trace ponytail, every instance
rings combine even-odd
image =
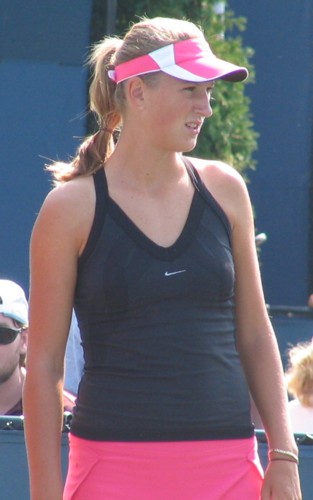
[[[68,181],[76,177],[90,175],[102,167],[114,150],[114,135],[121,123],[121,114],[118,108],[115,94],[117,87],[115,83],[111,81],[108,75],[108,71],[112,66],[115,54],[122,44],[122,40],[115,37],[108,37],[95,45],[87,62],[91,69],[92,73],[92,79],[89,91],[90,106],[90,110],[95,113],[96,120],[99,126],[99,130],[85,139],[79,147],[77,151],[76,155],[70,163],[56,162],[46,168],[52,173],[56,184]]]

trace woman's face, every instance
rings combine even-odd
[[[212,91],[214,86],[214,82],[196,83],[183,81],[162,73],[153,85],[145,84],[145,112],[144,116],[145,124],[145,130],[151,131],[151,140],[162,149],[163,148],[171,151],[184,152],[191,151],[196,145],[198,136],[200,132],[204,119],[212,115],[212,109],[210,103]]]

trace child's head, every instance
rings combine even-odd
[[[288,367],[286,373],[287,387],[290,394],[298,399],[305,406],[313,406],[313,338],[312,341],[300,343],[290,349],[288,353],[289,361]]]

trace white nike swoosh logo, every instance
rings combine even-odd
[[[183,273],[187,271],[185,270],[178,270],[180,271],[170,272],[167,271],[163,274],[166,276],[171,276],[177,274]]]

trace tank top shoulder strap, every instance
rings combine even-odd
[[[93,174],[93,178],[95,187],[96,195],[96,199],[97,203],[101,206],[106,203],[106,202],[108,195],[108,188],[107,181],[104,168],[100,168]]]
[[[220,204],[217,201],[210,192],[202,180],[200,175],[198,171],[189,159],[185,157],[182,157],[184,163],[187,171],[194,186],[194,187],[202,197],[206,203],[218,216],[225,227],[228,234],[229,239],[231,242],[231,226],[228,218]]]
[[[79,265],[86,261],[93,250],[97,242],[99,237],[105,220],[107,207],[108,188],[105,173],[102,167],[93,174],[93,179],[94,183],[96,200],[95,201],[95,212],[93,221],[90,233],[84,250],[79,259]]]

